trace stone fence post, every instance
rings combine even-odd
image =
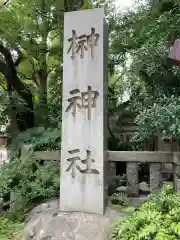
[[[108,177],[107,175],[108,181],[108,191],[111,196],[114,192],[116,192],[116,181],[115,183],[114,179],[116,176],[116,162],[109,162]]]
[[[21,151],[21,156],[22,156],[28,153],[29,152],[33,152],[34,148],[33,150],[33,144],[26,144],[22,146]]]
[[[139,195],[139,184],[138,167],[138,162],[127,162],[126,167],[127,183],[127,192],[128,196],[134,197],[138,197]]]
[[[155,193],[159,191],[160,191],[161,188],[163,183],[162,178],[162,164],[160,163],[150,163],[150,187],[151,193]]]
[[[175,191],[180,192],[180,152],[174,152],[173,155],[173,167],[174,183],[174,187]]]

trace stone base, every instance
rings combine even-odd
[[[107,240],[109,235],[110,229],[111,224],[116,220],[126,215],[128,215],[131,213],[124,212],[120,212],[119,210],[112,207],[108,207],[106,211],[105,216],[101,216],[81,213],[65,213],[59,212],[59,201],[56,200],[40,205],[32,211],[27,222],[24,233],[24,240],[59,240]]]

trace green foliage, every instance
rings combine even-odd
[[[178,240],[180,237],[180,193],[173,193],[171,186],[167,186],[163,188],[162,192],[157,195],[152,196],[149,201],[143,204],[140,208],[133,212],[132,216],[130,216],[117,222],[115,225],[114,230],[112,235],[112,239],[117,240],[174,240]]]
[[[81,10],[92,9],[93,7],[92,1],[91,3],[89,0],[85,0],[83,6],[79,9]]]
[[[59,167],[54,165],[51,163],[48,165],[42,165],[34,156],[29,154],[30,155],[23,156],[19,159],[15,159],[9,163],[2,166],[0,170],[0,196],[7,200],[8,200],[10,192],[14,192],[17,197],[15,204],[14,213],[21,215],[25,213],[31,208],[35,205],[46,199],[56,196],[59,188]]]
[[[61,110],[59,98],[61,97],[61,87],[58,86],[60,81],[62,85],[62,67],[60,67],[62,63],[63,35],[63,23],[64,1],[50,0],[49,1],[37,0],[30,1],[18,0],[9,4],[1,10],[1,21],[3,22],[1,30],[1,43],[8,51],[10,50],[14,61],[19,60],[14,68],[17,73],[18,81],[14,82],[13,90],[27,102],[25,98],[25,94],[28,90],[32,94],[34,107],[28,110],[34,110],[35,118],[39,121],[35,121],[35,125],[44,124],[45,121],[48,125],[50,120],[54,121],[53,117],[59,113],[59,117],[61,114]],[[5,93],[7,99],[6,104],[2,103],[2,108],[9,106],[2,121],[12,118],[12,104],[7,93],[7,81],[5,71],[0,70],[2,74],[1,79],[0,90]],[[27,111],[25,106],[21,111]],[[5,60],[0,59],[0,63]],[[56,90],[56,95],[52,90]],[[17,109],[19,104],[15,104]],[[3,54],[2,50],[0,50],[1,54]],[[9,69],[8,72],[12,70]]]
[[[115,192],[117,188],[118,187],[126,185],[126,176],[124,173],[123,175],[115,176],[110,177],[108,183],[109,181],[109,189],[113,189],[110,191],[114,190],[114,191],[109,193],[111,195],[110,198],[110,203],[114,205],[124,205],[127,201],[127,193],[126,195],[125,191],[119,192]]]
[[[127,194],[124,192],[120,192],[118,193],[114,193],[110,198],[110,203],[114,205],[118,205],[122,206],[125,205],[126,201],[127,203]]]
[[[155,1],[139,1],[140,5],[135,11],[130,11],[123,13],[120,12],[113,16],[110,27],[110,37],[111,41],[110,48],[110,54],[114,69],[118,67],[121,73],[120,78],[121,88],[129,97],[131,106],[131,110],[136,117],[137,132],[134,138],[132,142],[137,144],[137,148],[142,148],[141,145],[148,141],[152,141],[157,132],[163,135],[179,139],[180,135],[179,122],[179,110],[180,80],[179,67],[172,67],[167,60],[170,49],[175,40],[179,38],[180,33],[179,22],[179,10],[180,2],[177,0],[167,0]],[[111,110],[118,119],[122,119],[121,114],[118,110],[118,102],[114,98],[114,105],[111,104]],[[117,84],[114,89],[118,92]]]
[[[1,217],[0,220],[0,239],[3,240],[9,240],[14,239],[12,240],[17,240],[21,239],[21,232],[23,227],[22,223],[11,221],[7,218],[3,217]]]
[[[175,138],[180,139],[180,122],[179,124],[180,118],[179,120],[180,112],[180,98],[173,95],[169,96],[166,96],[158,98],[156,98],[156,102],[149,102],[149,105],[140,112],[136,119],[136,122],[138,126],[138,131],[134,137],[133,140],[134,141],[139,144],[139,145],[145,141],[147,141],[154,133],[154,135],[158,132],[162,134],[162,138],[167,136],[171,139]]]
[[[31,129],[26,130],[25,132],[19,133],[15,139],[14,138],[9,148],[9,155],[10,159],[14,159],[13,158],[18,156],[21,150],[21,147],[26,144],[32,144],[35,151],[41,150],[44,151],[48,149],[49,150],[55,150],[60,149],[60,137],[61,132],[60,128],[52,127],[50,127],[46,128],[42,126],[43,127],[35,127]]]

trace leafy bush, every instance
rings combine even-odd
[[[140,208],[133,212],[132,216],[126,218],[116,222],[112,235],[112,240],[176,240],[180,239],[180,193],[173,193],[172,187],[168,186],[162,189],[161,193],[155,196],[151,196],[149,201],[143,204]]]
[[[18,197],[14,205],[15,212],[19,212],[22,215],[27,212],[30,208],[43,201],[57,195],[59,188],[59,168],[51,163],[48,165],[44,165],[40,164],[34,156],[29,154],[30,155],[24,156],[19,159],[15,159],[9,163],[4,165],[0,170],[0,197],[4,198],[7,201],[10,197],[10,192],[15,192],[13,193]]]
[[[4,217],[1,217],[0,220],[0,239],[3,240],[9,240],[14,239],[12,240],[17,240],[21,239],[21,233],[23,226],[22,224],[16,221],[16,222],[11,221],[8,219]]]
[[[9,147],[10,157],[10,159],[17,157],[18,154],[21,149],[22,145],[27,144],[33,144],[34,150],[53,150],[60,149],[60,135],[61,133],[60,128],[56,128],[52,127],[46,128],[42,126],[40,127],[36,127],[27,130],[18,134],[16,138],[14,139]]]
[[[110,203],[116,205],[125,205],[125,204],[127,200],[127,196],[125,192],[121,192],[117,193],[114,193],[110,198]]]
[[[137,145],[142,145],[156,135],[157,131],[158,130],[162,135],[162,137],[168,137],[171,139],[175,138],[180,141],[180,122],[179,118],[180,112],[180,100],[179,96],[173,96],[175,95],[168,96],[164,95],[160,95],[154,99],[143,96],[145,97],[147,102],[140,103],[139,102],[137,107],[135,106],[137,111],[139,109],[139,113],[137,117],[136,116],[137,131],[133,137],[132,142]]]

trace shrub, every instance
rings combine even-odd
[[[22,223],[16,221],[16,222],[10,220],[4,217],[1,217],[0,220],[0,239],[3,240],[9,240],[14,239],[12,240],[17,240],[21,239],[21,232],[23,228],[23,224],[20,224]]]
[[[52,197],[56,196],[59,189],[59,168],[50,163],[49,165],[42,165],[33,155],[29,154],[18,159],[15,159],[9,163],[4,165],[0,170],[0,197],[4,198],[5,200],[9,200],[10,192],[14,192],[17,196],[17,200],[14,205],[15,205],[15,212],[19,212],[19,215],[23,216],[28,210],[39,203],[43,201]]]
[[[127,199],[127,194],[124,192],[117,192],[119,193],[114,193],[110,198],[110,203],[114,205],[122,205],[120,206],[126,205]]]
[[[149,201],[145,203],[130,216],[115,223],[112,235],[112,240],[176,240],[180,239],[180,193],[173,193],[172,187],[168,186],[163,188],[161,192],[157,195],[151,196]]]
[[[35,127],[19,133],[12,141],[9,147],[9,155],[10,159],[17,157],[20,151],[22,146],[26,144],[32,144],[34,148],[34,150],[39,150],[43,151],[48,149],[49,150],[55,150],[60,149],[60,139],[61,131],[59,126],[59,128],[55,127],[50,127],[46,128],[42,126],[41,127],[39,126],[40,127]]]

